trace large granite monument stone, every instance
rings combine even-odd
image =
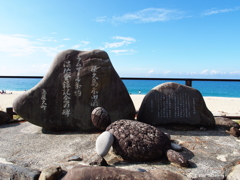
[[[70,50],[66,50],[57,55],[49,71],[44,77],[36,86],[22,94],[14,101],[13,106],[14,110],[22,117],[26,120],[34,124],[42,127],[48,130],[58,131],[63,130],[93,131],[97,129],[93,124],[91,120],[91,113],[93,109],[99,106],[104,107],[108,112],[112,122],[121,119],[134,119],[135,113],[135,109],[133,103],[125,86],[112,65],[108,55],[106,52],[99,50],[86,51]]]

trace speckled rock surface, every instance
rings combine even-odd
[[[170,139],[162,132],[155,127],[141,122],[130,120],[120,120],[115,122],[108,126],[106,130],[113,134],[114,138],[113,149],[116,154],[120,155],[123,159],[128,160],[142,161],[145,160],[153,160],[158,159],[165,155],[166,150],[170,148]]]

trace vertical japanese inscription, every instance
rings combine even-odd
[[[81,79],[80,78],[80,73],[82,68],[81,61],[81,57],[79,57],[77,58],[76,71],[77,73],[75,81],[75,88],[74,95],[78,97],[80,97],[82,94],[82,90],[81,92],[82,85],[80,83]]]
[[[71,112],[70,111],[70,102],[71,98],[70,96],[70,92],[71,84],[70,86],[71,72],[71,65],[70,61],[64,61],[63,66],[63,71],[64,79],[62,84],[63,90],[63,106],[62,115],[64,115],[68,117],[69,116]]]
[[[196,114],[195,99],[196,98],[192,97],[185,93],[180,93],[182,94],[167,94],[169,95],[163,94],[155,94],[155,96],[154,100],[151,100],[150,103],[151,108],[151,112],[153,112],[154,107],[153,106],[153,102],[156,102],[157,106],[156,105],[157,113],[157,117],[160,118],[188,118]]]
[[[45,111],[47,107],[46,99],[46,95],[47,93],[45,89],[42,89],[41,92],[41,98],[42,102],[40,108],[41,108]]]
[[[195,98],[192,99],[193,103],[193,114],[196,114],[196,105]]]
[[[94,107],[98,106],[98,93],[97,88],[98,84],[97,79],[98,81],[97,72],[97,71],[99,67],[98,68],[95,64],[95,66],[92,66],[91,70],[92,74],[92,80],[91,87],[92,85],[91,98],[91,106]]]

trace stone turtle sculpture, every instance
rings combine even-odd
[[[96,149],[99,156],[105,156],[108,152],[111,146],[113,147],[113,152],[116,154],[121,156],[124,160],[137,161],[147,161],[159,159],[167,155],[168,160],[179,165],[184,167],[188,166],[188,160],[179,153],[171,149],[173,148],[177,149],[181,149],[181,147],[175,144],[171,144],[170,138],[165,134],[161,131],[155,127],[145,123],[140,122],[133,120],[122,119],[114,122],[110,124],[102,134],[97,138],[96,143]],[[98,119],[101,121],[101,118]]]

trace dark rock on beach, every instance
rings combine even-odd
[[[228,118],[222,117],[215,117],[215,119],[216,125],[220,126],[228,130],[232,127],[238,128],[239,130],[240,126],[237,122],[235,122]]]
[[[238,137],[240,136],[240,130],[239,129],[235,127],[231,127],[228,133],[233,136]]]
[[[99,166],[109,166],[105,159],[102,157],[96,154],[92,156],[92,157],[85,162],[88,164],[94,166],[94,165]]]
[[[69,161],[82,161],[82,157],[81,159],[79,156],[73,155],[75,156],[71,156],[68,160]]]
[[[11,164],[4,164],[0,163],[0,179],[3,180],[7,179],[25,180],[38,180],[38,179],[40,175],[40,171],[38,170],[29,169],[15,165]]]
[[[179,124],[199,126],[215,126],[215,122],[214,118],[212,114],[208,109],[200,92],[197,90],[191,87],[183,85],[177,83],[169,82],[170,83],[165,83],[157,86],[152,89],[144,98],[139,110],[137,119],[142,122],[144,122],[156,126],[168,124]]]
[[[183,155],[177,152],[170,149],[170,150],[167,151],[167,156],[170,161],[183,167],[185,167],[189,166],[189,162],[186,160],[187,159],[183,157]]]
[[[72,180],[93,179],[108,179],[129,180],[151,180],[155,179],[160,180],[167,180],[165,179],[172,180],[188,180],[188,178],[182,175],[175,172],[169,170],[165,170],[160,168],[145,172],[131,171],[119,168],[109,167],[92,167],[79,165],[74,167],[66,174],[66,176],[62,179],[65,180]]]
[[[61,167],[52,167],[45,169],[42,171],[38,180],[55,180],[59,179],[60,175],[62,174],[62,170]]]
[[[97,50],[88,51],[66,50],[58,54],[48,72],[40,82],[35,87],[21,95],[13,102],[13,107],[17,114],[18,114],[26,120],[45,129],[56,131],[69,130],[86,131],[84,132],[96,131],[97,129],[93,124],[91,120],[91,113],[94,108],[100,106],[107,110],[110,118],[112,122],[122,118],[134,119],[135,109],[132,101],[125,86],[112,65],[108,55],[105,51]]]
[[[6,112],[2,111],[0,111],[0,125],[5,124],[9,122],[11,118],[10,117]]]

